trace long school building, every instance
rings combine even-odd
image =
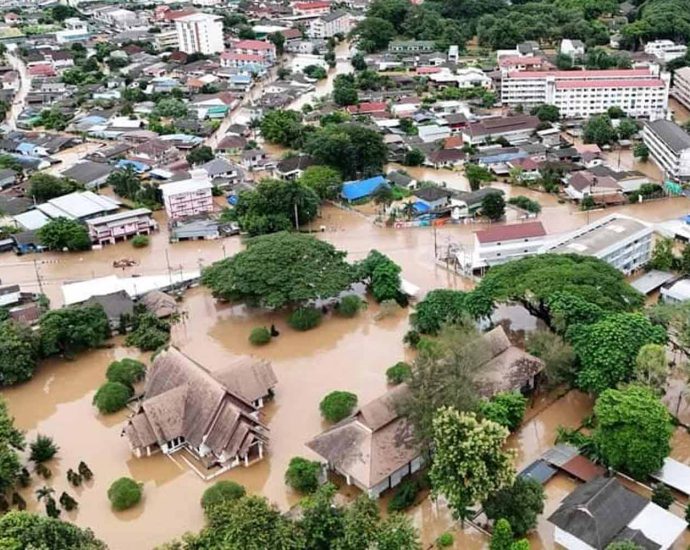
[[[653,65],[648,68],[640,69],[587,70],[577,71],[516,71],[502,70],[501,99],[504,104],[511,105],[535,106],[542,104],[556,105],[559,109],[561,116],[569,118],[584,118],[607,111],[609,107],[618,106],[630,116],[655,119],[664,117],[668,104],[670,74],[660,72],[658,65]]]

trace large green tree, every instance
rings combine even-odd
[[[345,260],[346,253],[337,250],[330,244],[302,234],[280,233],[258,237],[249,241],[246,250],[214,264],[203,272],[202,282],[209,287],[218,298],[271,308],[300,305],[315,299],[334,297],[351,285],[354,279],[354,270]]]
[[[340,193],[342,186],[342,177],[339,171],[328,166],[316,165],[308,167],[303,173],[299,180],[301,184],[313,189],[322,200],[331,199],[336,199]]]
[[[483,183],[492,181],[494,178],[491,172],[484,166],[474,163],[466,163],[464,167],[465,175],[469,183],[471,190],[478,190]]]
[[[539,515],[543,513],[545,497],[544,490],[540,482],[530,478],[517,477],[512,485],[503,488],[491,495],[483,502],[483,509],[489,519],[495,520],[506,519],[511,525],[514,536],[519,537],[523,536],[536,527]]]
[[[348,178],[365,177],[381,173],[387,157],[387,150],[381,134],[375,130],[355,123],[331,124],[310,134],[306,140],[305,149],[309,154],[316,158],[319,163],[331,166],[339,170],[343,177]]]
[[[36,366],[38,349],[36,336],[31,329],[9,320],[0,322],[0,386],[6,386],[26,381],[32,377]]]
[[[23,433],[14,426],[14,420],[9,414],[5,401],[0,396],[0,498],[13,487],[21,469],[21,463],[19,458],[18,451],[23,450],[25,442]],[[2,539],[2,531],[0,531],[0,542]]]
[[[600,455],[609,467],[626,472],[637,479],[642,479],[661,468],[670,451],[670,441],[673,431],[671,417],[663,403],[647,388],[630,386],[622,390],[614,389],[607,390],[597,399],[594,409],[596,422],[593,434],[593,439]]]
[[[81,186],[76,182],[67,178],[62,178],[41,172],[37,172],[30,177],[29,195],[38,202],[43,202],[53,198],[68,194],[81,188]]]
[[[111,186],[115,193],[121,197],[133,199],[139,191],[141,187],[141,183],[139,177],[131,166],[127,166],[124,170],[119,170],[111,173],[106,180],[106,184]]]
[[[110,326],[106,313],[100,305],[80,306],[73,306],[49,311],[40,317],[40,346],[41,354],[45,357],[58,354],[71,355],[79,351],[100,346],[110,335]]]
[[[76,251],[87,250],[91,248],[91,240],[86,226],[78,221],[63,217],[59,217],[50,221],[38,230],[38,236],[42,245],[51,250],[60,251],[66,249],[70,251]]]
[[[608,115],[599,115],[591,118],[586,122],[583,131],[583,136],[585,143],[593,143],[602,146],[607,145],[616,141],[617,133],[612,124]]]
[[[370,53],[386,48],[391,40],[395,37],[396,32],[394,26],[387,20],[377,17],[368,16],[358,24],[353,33],[358,37],[358,45],[361,50]]]
[[[510,301],[519,302],[529,311],[550,325],[552,321],[549,300],[558,292],[565,292],[578,297],[607,311],[615,312],[632,311],[641,307],[644,301],[643,296],[628,284],[622,273],[602,260],[589,256],[583,256],[572,254],[543,254],[509,262],[492,268],[477,287],[496,301]]]
[[[508,430],[492,421],[478,420],[473,413],[462,413],[451,407],[443,407],[436,413],[433,422],[434,459],[429,473],[433,495],[444,497],[455,516],[464,520],[468,518],[472,506],[512,483],[515,476],[511,452],[504,451],[503,447],[508,434]]]
[[[415,310],[411,317],[411,324],[414,329],[423,334],[436,335],[445,323],[457,323],[467,316],[478,320],[490,316],[493,310],[493,303],[491,299],[480,291],[465,292],[448,289],[435,289],[426,294],[423,300],[415,306]]]
[[[105,550],[106,546],[102,541],[98,540],[90,530],[77,527],[71,523],[38,515],[38,514],[22,511],[12,511],[0,517],[0,547],[10,550],[31,548],[57,550]]]
[[[262,136],[269,142],[278,144],[295,149],[301,146],[304,134],[304,128],[301,121],[301,114],[296,111],[277,109],[270,111],[263,116],[260,127]]]
[[[618,384],[631,380],[636,358],[641,348],[646,344],[663,344],[666,340],[666,330],[658,325],[654,325],[642,313],[621,313],[610,315],[594,324],[579,326],[572,336],[574,350],[579,360],[581,368],[577,376],[577,384],[584,390],[595,393],[599,393]]]
[[[295,228],[296,222],[301,226],[311,221],[316,217],[320,200],[316,192],[311,188],[300,182],[271,179],[264,179],[252,190],[240,192],[235,210],[239,222],[243,229],[253,236],[287,230]]]

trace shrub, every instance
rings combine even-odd
[[[395,493],[388,504],[388,512],[395,512],[402,511],[413,505],[420,488],[416,481],[405,479],[396,490]]]
[[[59,447],[54,443],[52,438],[44,435],[38,434],[36,440],[30,444],[30,460],[36,463],[43,463],[53,458],[57,454]]]
[[[330,422],[337,422],[349,416],[357,404],[357,396],[352,393],[344,391],[333,391],[324,397],[319,406],[322,416]]]
[[[437,548],[444,548],[451,547],[454,542],[454,538],[452,534],[448,532],[443,532],[436,540],[436,544]]]
[[[267,344],[271,341],[271,332],[265,327],[256,327],[250,332],[249,340],[252,345],[259,346]]]
[[[363,306],[363,303],[359,296],[353,295],[347,295],[342,298],[339,302],[336,309],[339,315],[344,317],[351,318],[357,315],[357,314]]]
[[[210,487],[204,491],[201,501],[201,505],[206,513],[213,506],[224,504],[234,501],[246,495],[245,487],[233,481],[227,480],[222,480],[215,483]]]
[[[110,364],[107,370],[106,375],[107,380],[111,382],[118,382],[126,386],[132,387],[137,382],[143,380],[146,372],[146,366],[141,362],[130,358],[126,358],[119,361],[115,361]]]
[[[480,411],[483,416],[488,419],[498,423],[512,431],[518,428],[521,422],[525,412],[527,399],[518,392],[513,392],[502,392],[495,395],[488,401],[483,401],[480,406]]]
[[[293,457],[290,462],[285,474],[285,481],[287,485],[302,493],[312,493],[318,488],[321,465],[318,461],[311,461],[301,457]]]
[[[668,509],[674,500],[673,495],[671,491],[667,486],[662,483],[659,483],[653,486],[652,499],[651,497],[652,502],[664,509]]]
[[[389,384],[396,385],[401,383],[406,380],[410,377],[412,372],[411,367],[408,363],[402,361],[397,363],[388,369],[387,368],[386,374],[387,380]]]
[[[122,477],[111,484],[107,494],[113,508],[117,510],[125,510],[130,508],[140,502],[142,494],[142,489],[141,484],[130,478]]]
[[[314,308],[305,307],[295,310],[288,318],[288,324],[297,331],[306,331],[314,328],[319,325],[322,319],[322,313]]]
[[[146,235],[136,235],[132,240],[132,246],[135,248],[140,248],[147,247],[149,244],[149,237]]]
[[[126,404],[132,394],[132,389],[128,386],[119,382],[105,382],[97,391],[93,399],[93,403],[99,410],[100,414],[110,414],[121,410]]]

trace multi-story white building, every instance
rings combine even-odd
[[[486,269],[485,268],[539,253],[546,243],[546,231],[540,221],[495,226],[475,233],[475,240],[471,260],[471,267],[473,271]]]
[[[156,223],[153,219],[151,210],[144,208],[139,208],[90,219],[86,221],[90,237],[93,242],[100,245],[107,244],[114,244],[121,240],[125,240],[137,235],[148,235],[152,230],[156,228]]]
[[[571,253],[596,257],[606,262],[627,275],[643,267],[651,259],[653,228],[639,220],[618,214],[613,214],[583,227],[565,236],[546,247],[541,251],[551,253]]]
[[[331,3],[327,1],[309,1],[307,2],[297,2],[293,4],[293,10],[295,15],[310,16],[316,17],[329,12],[331,7]]]
[[[115,6],[107,6],[107,7],[95,9],[92,14],[93,19],[115,27],[119,29],[129,29],[139,27],[145,27],[148,23],[148,19],[139,13]]]
[[[683,67],[676,70],[673,77],[673,87],[670,93],[684,106],[690,109],[690,67]]]
[[[347,11],[339,10],[324,15],[312,21],[309,28],[308,35],[312,38],[330,38],[338,34],[346,35],[353,29],[353,20],[351,16]]]
[[[166,211],[169,218],[173,220],[179,219],[194,215],[213,212],[212,184],[205,170],[192,170],[190,179],[171,182],[160,186]]]
[[[166,50],[169,48],[178,49],[179,47],[179,41],[178,34],[176,29],[171,28],[169,29],[164,29],[159,33],[153,35],[153,39],[157,50],[161,51]]]
[[[654,56],[661,62],[665,63],[684,56],[687,52],[687,46],[682,44],[677,44],[670,40],[665,39],[648,42],[645,46],[644,52]]]
[[[195,13],[176,19],[175,22],[180,50],[189,54],[193,53],[212,54],[220,52],[224,50],[222,19],[221,17],[204,13]]]
[[[669,73],[661,72],[658,66],[652,65],[642,69],[586,70],[578,71],[502,71],[501,90],[501,99],[504,104],[530,106],[548,104],[557,106],[562,116],[569,118],[587,117],[607,111],[609,107],[618,106],[631,116],[637,117],[662,118],[667,110],[670,78]]]
[[[642,133],[643,141],[648,148],[652,159],[663,171],[666,177],[676,180],[686,181],[690,180],[690,135],[675,123],[664,119],[660,119],[655,121],[646,123]]]

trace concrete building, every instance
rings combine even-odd
[[[204,13],[195,13],[176,19],[175,23],[180,51],[190,54],[193,53],[212,54],[220,52],[224,50],[222,19],[221,17]]]
[[[684,56],[687,52],[687,46],[683,44],[677,44],[672,41],[667,39],[650,41],[646,44],[644,50],[647,54],[655,56],[661,62],[665,63]]]
[[[388,52],[396,54],[407,54],[430,53],[435,52],[435,41],[431,40],[407,40],[403,41],[392,41],[388,47]]]
[[[161,51],[165,50],[169,48],[178,49],[179,47],[179,41],[178,34],[176,29],[164,29],[159,33],[153,35],[154,44],[157,50]]]
[[[310,24],[308,34],[310,38],[330,38],[338,34],[346,35],[352,30],[353,24],[353,20],[349,13],[342,10],[338,10],[324,15],[314,20]]]
[[[574,253],[582,255],[594,256],[605,261],[627,275],[643,267],[651,259],[652,245],[652,228],[639,220],[618,214],[613,214],[585,226],[557,240],[543,249],[543,252],[554,253]]]
[[[652,65],[648,68],[636,69],[588,70],[576,71],[514,71],[502,70],[501,89],[501,99],[503,103],[512,106],[521,105],[528,107],[544,104],[554,105],[558,107],[562,116],[569,118],[582,118],[601,113],[614,106],[622,108],[628,115],[635,117],[663,118],[667,110],[670,79],[669,73],[660,72],[658,65]]]
[[[189,179],[167,183],[160,186],[166,211],[169,218],[174,220],[199,214],[213,212],[212,184],[205,170],[193,170]]]
[[[515,116],[488,118],[468,124],[461,132],[463,143],[467,143],[471,145],[482,145],[490,139],[495,140],[502,137],[512,144],[519,143],[527,141],[536,130],[539,124],[539,120],[536,116],[526,115],[517,115]]]
[[[293,4],[293,10],[295,15],[308,16],[316,17],[329,12],[331,8],[331,3],[327,1],[308,1],[306,2],[297,2]]]
[[[690,67],[683,67],[675,70],[673,81],[673,86],[671,93],[682,105],[689,109],[690,109]]]
[[[146,26],[148,22],[147,18],[141,16],[135,12],[115,6],[109,6],[107,7],[95,9],[92,14],[93,19],[123,30]]]
[[[89,33],[87,22],[76,17],[68,18],[63,22],[64,28],[65,29],[55,32],[56,40],[58,44],[62,44],[79,41],[84,41],[90,39],[90,31]]]
[[[660,119],[645,124],[642,133],[643,141],[648,148],[652,159],[664,172],[665,176],[674,180],[687,181],[690,177],[690,135],[675,123],[664,119]]]
[[[241,40],[233,44],[233,50],[235,53],[260,56],[269,63],[273,63],[276,59],[276,49],[275,45],[268,41],[254,40],[247,39],[249,40]]]
[[[144,208],[139,208],[99,217],[87,220],[86,222],[92,242],[100,245],[107,244],[114,244],[119,241],[123,241],[137,235],[147,235],[156,228],[156,223],[153,219],[151,210]]]
[[[562,39],[560,46],[560,52],[561,54],[570,56],[571,58],[582,57],[585,53],[585,45],[581,40]]]
[[[485,268],[539,253],[546,243],[546,232],[541,222],[537,221],[496,226],[476,232],[474,236],[474,244],[469,261],[472,271],[483,270]]]

